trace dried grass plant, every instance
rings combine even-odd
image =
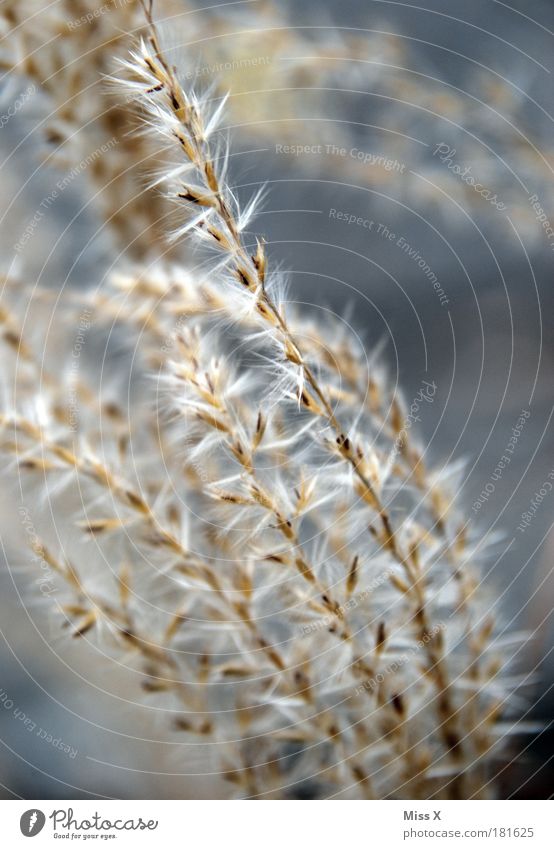
[[[200,93],[168,58],[147,3],[140,42],[112,80],[108,121],[129,128],[128,108],[138,109],[142,124],[114,155],[128,157],[128,166],[157,163],[151,190],[172,216],[144,209],[178,246],[187,239],[189,263],[159,259],[116,270],[101,292],[62,298],[28,288],[15,276],[5,280],[1,320],[3,359],[2,446],[21,489],[21,503],[35,503],[30,540],[44,595],[52,595],[69,635],[99,646],[142,673],[144,697],[172,713],[175,728],[192,740],[205,741],[205,767],[225,776],[229,794],[247,797],[480,798],[493,794],[494,764],[513,725],[505,718],[517,680],[506,675],[507,646],[518,637],[503,632],[479,568],[488,551],[453,499],[459,468],[430,468],[409,424],[411,411],[342,320],[301,314],[288,303],[286,280],[250,229],[259,197],[241,206],[227,182],[227,148],[218,127],[226,102],[213,92]],[[155,254],[132,189],[120,237],[147,244],[135,257]],[[421,390],[431,399],[437,388],[430,382]],[[110,349],[120,352],[114,369]]]

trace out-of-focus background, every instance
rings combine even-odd
[[[529,798],[550,796],[554,773],[552,625],[554,492],[535,499],[554,468],[552,417],[554,340],[552,332],[554,235],[552,100],[554,3],[537,0],[467,0],[464,4],[383,0],[325,0],[272,4],[254,1],[218,6],[172,4],[171,15],[158,17],[176,64],[182,61],[199,88],[215,82],[231,89],[228,126],[232,142],[231,175],[239,197],[266,183],[269,190],[256,228],[265,234],[271,260],[290,270],[290,298],[313,310],[343,311],[370,349],[380,346],[380,356],[409,402],[425,380],[436,383],[437,393],[418,426],[430,466],[465,461],[459,497],[468,516],[492,542],[485,580],[497,588],[508,628],[535,632],[518,659],[519,667],[534,674],[521,696],[523,708],[540,729],[515,742],[507,763],[499,763],[499,795]],[[5,505],[2,532],[6,562],[0,577],[0,780],[5,797],[177,797],[219,792],[209,781],[182,777],[181,746],[152,707],[141,705],[127,672],[80,645],[68,644],[45,605],[38,605],[10,551],[9,523],[17,520],[16,505]],[[46,112],[39,90],[24,95],[29,83],[10,71],[3,76],[0,140],[2,183],[2,260],[5,268],[24,267],[29,281],[60,290],[97,286],[111,262],[110,237],[99,221],[85,168],[67,183],[20,252],[13,247],[70,166],[49,167],[42,131]],[[98,19],[74,25],[93,36]],[[103,26],[114,9],[98,0]],[[510,444],[510,463],[498,465]],[[7,108],[24,96],[16,115]]]

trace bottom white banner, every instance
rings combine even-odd
[[[343,847],[346,841],[365,847],[384,849],[413,846],[426,847],[532,847],[536,849],[551,849],[554,845],[551,802],[545,801],[462,801],[432,802],[372,801],[368,802],[298,801],[281,802],[261,801],[250,804],[226,801],[143,800],[139,801],[46,801],[0,801],[1,845],[10,848],[28,844],[29,838],[37,838],[36,846],[102,843],[109,841],[118,847],[150,846],[154,847],[223,846],[227,849],[298,849],[304,843],[319,847]]]

